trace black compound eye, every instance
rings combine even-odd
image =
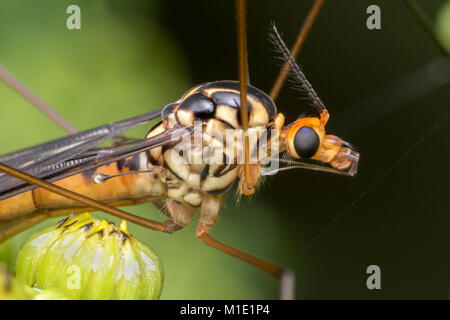
[[[310,127],[305,126],[296,131],[294,142],[294,146],[295,150],[300,157],[305,158],[309,158],[315,155],[319,147],[320,143],[320,139],[318,135],[315,130]]]

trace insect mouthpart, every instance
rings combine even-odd
[[[340,152],[336,156],[330,163],[330,165],[338,170],[342,171],[343,174],[350,176],[354,176],[357,171],[360,153],[355,150],[349,147],[343,145]]]
[[[321,146],[318,152],[312,159],[318,160],[326,163],[327,164],[338,173],[350,176],[354,176],[357,171],[359,159],[359,154],[353,146],[347,142],[333,135],[325,135],[322,142]]]
[[[354,176],[357,171],[359,159],[359,153],[351,149],[346,150],[342,150],[338,157],[334,161],[327,163],[319,160],[309,159],[300,159],[288,157],[280,159],[274,158],[270,158],[270,161],[279,163],[282,167],[276,167],[276,169],[262,170],[261,175],[266,176],[275,174],[284,171],[294,169],[303,169],[324,172],[349,176]]]
[[[296,146],[294,142],[299,142],[295,149],[296,153],[290,152],[289,145],[284,156],[280,158],[276,157],[271,157],[268,162],[279,164],[268,168],[263,168],[261,175],[272,175],[282,171],[294,169],[304,169],[325,172],[350,176],[354,176],[357,171],[360,153],[348,143],[337,137],[332,135],[325,135],[316,153],[311,157],[298,155],[300,148],[307,149],[304,145],[311,145],[313,139],[291,139],[293,141],[292,145]],[[310,136],[309,131],[305,130],[307,135]]]

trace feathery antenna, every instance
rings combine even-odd
[[[305,94],[312,103],[319,113],[326,109],[325,105],[323,103],[320,99],[303,73],[300,68],[295,61],[286,45],[283,41],[275,25],[272,23],[271,29],[270,38],[285,61],[289,62],[290,70],[291,74],[295,79],[299,83],[301,91]]]

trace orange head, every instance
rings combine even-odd
[[[324,171],[329,171],[338,172],[352,176],[356,173],[359,157],[359,153],[353,149],[350,144],[335,136],[325,134],[325,125],[329,117],[327,111],[323,110],[319,118],[308,117],[299,119],[287,126],[283,128],[281,137],[283,146],[291,157],[299,159],[310,159],[322,162],[331,166],[334,170],[327,170],[324,167]]]

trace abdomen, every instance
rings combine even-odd
[[[53,183],[57,185],[93,199],[116,206],[133,204],[156,200],[166,195],[166,188],[159,178],[151,173],[139,173],[115,177],[100,184],[95,184],[91,179],[92,174],[101,173],[108,175],[115,175],[143,169],[142,166],[147,166],[145,154],[138,154],[123,160],[99,167],[93,172],[76,174]],[[50,217],[64,215],[74,212],[86,211],[90,209],[79,203],[41,188],[34,189],[0,201],[0,233],[3,225],[9,224],[14,225],[14,221],[20,221],[29,227],[26,219],[38,222]]]

